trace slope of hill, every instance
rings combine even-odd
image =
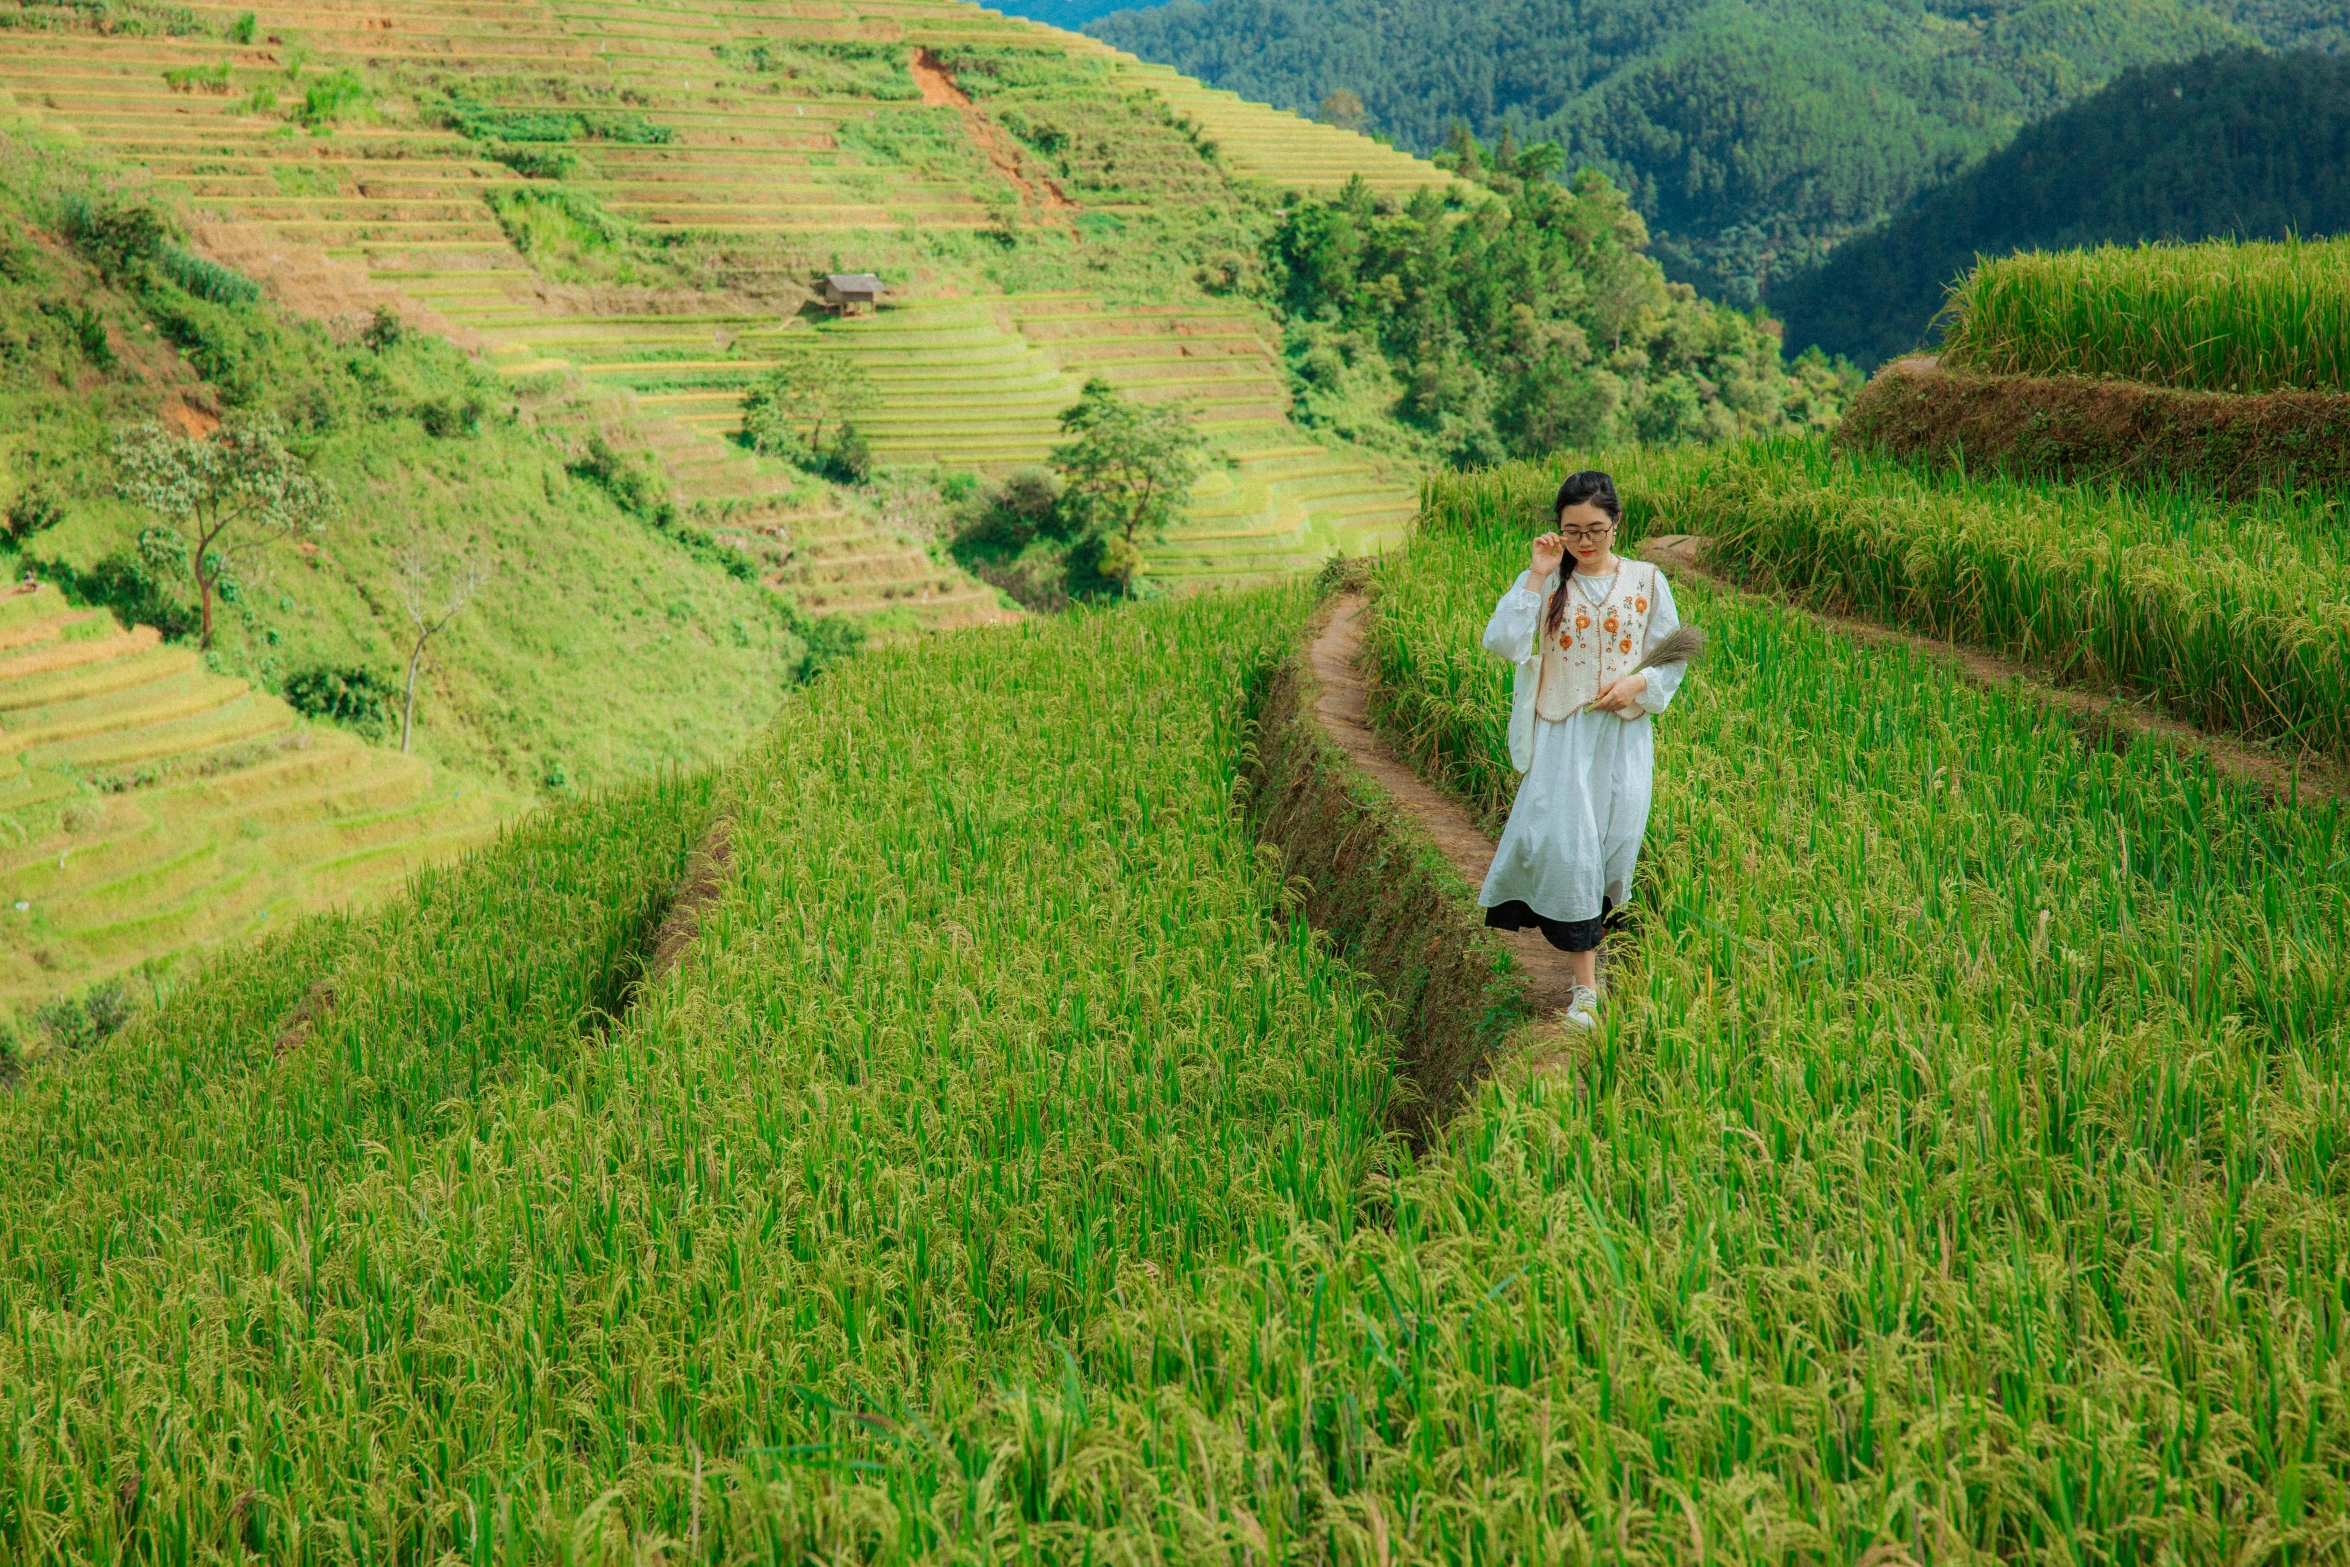
[[[1658,253],[1674,275],[1741,306],[1767,295],[1771,280],[2002,143],[2021,125],[2076,98],[2134,64],[2182,59],[2232,45],[2339,46],[2340,8],[2315,0],[2220,4],[2217,0],[2045,0],[1987,5],[1950,0],[1679,0],[1664,5],[1625,5],[1616,0],[1404,0],[1176,0],[1167,6],[1109,16],[1088,28],[1094,36],[1251,97],[1310,112],[1337,89],[1358,94],[1371,124],[1407,146],[1432,151],[1458,119],[1488,141],[1509,124],[1521,139],[1552,139],[1626,186],[1657,231]]]
[[[192,649],[162,644],[152,627],[123,628],[107,612],[72,608],[56,591],[33,585],[0,598],[0,1002],[19,1007],[195,948],[270,928],[288,916],[386,891],[413,869],[474,843],[520,803],[513,795],[435,771],[420,759],[366,744],[333,727],[302,723],[280,700],[207,670]]]
[[[0,553],[12,575],[29,569],[176,637],[194,631],[185,561],[155,554],[147,536],[159,519],[118,496],[111,447],[117,433],[156,419],[193,434],[225,418],[273,418],[342,502],[320,538],[243,561],[221,608],[211,665],[275,693],[310,671],[360,672],[378,689],[401,689],[413,630],[399,596],[403,558],[445,589],[448,571],[478,567],[487,581],[432,648],[419,687],[415,745],[420,756],[524,790],[594,784],[722,753],[755,732],[810,655],[799,610],[755,581],[754,566],[663,520],[651,492],[596,455],[588,438],[600,422],[622,435],[603,402],[552,383],[502,386],[430,334],[389,325],[313,324],[265,302],[223,304],[188,293],[167,271],[213,287],[167,239],[131,259],[62,237],[78,209],[100,226],[152,210],[106,183],[85,152],[21,127],[0,144],[0,509],[46,512],[38,532],[11,520]]]
[[[577,373],[607,430],[654,453],[675,490],[737,529],[770,533],[808,503],[732,445],[733,405],[781,331],[803,331],[885,370],[874,439],[882,459],[1002,470],[1041,460],[1054,440],[1055,397],[1099,372],[1149,398],[1199,394],[1241,493],[1272,496],[1296,440],[1262,308],[1211,297],[1200,280],[1251,256],[1281,190],[1334,191],[1355,174],[1396,193],[1452,183],[1444,173],[1370,141],[1216,94],[1086,40],[948,0],[748,4],[718,17],[653,2],[532,6],[485,17],[420,1],[389,10],[320,6],[275,14],[240,43],[237,6],[191,7],[185,25],[140,36],[20,29],[0,38],[0,85],[46,122],[71,126],[181,201],[196,245],[280,285],[290,271],[335,275],[472,345],[519,386]],[[841,559],[900,559],[903,581],[826,581],[821,558],[794,560],[791,579],[831,603],[873,587],[934,627],[997,614],[994,596],[875,525],[859,539],[834,529]],[[1346,478],[1282,521],[1300,548],[1367,547],[1392,534],[1413,506],[1410,472],[1337,449],[1323,459]],[[909,310],[870,323],[802,322],[810,275],[835,264],[887,273]],[[1060,329],[1047,305],[1073,296],[1112,324],[1096,335]],[[1229,532],[1229,510],[1214,492],[1201,495],[1200,541]],[[1139,347],[1123,325],[1150,309],[1167,329]],[[308,107],[329,91],[346,94],[332,114]]]
[[[1816,344],[1870,366],[1922,344],[1949,285],[1982,257],[2023,250],[2227,237],[2272,239],[2350,233],[2350,56],[2234,52],[2128,72],[2093,97],[2025,129],[2011,144],[1948,184],[1924,193],[1876,228],[1845,243],[1816,268],[1789,279],[1772,294],[1792,346]]]

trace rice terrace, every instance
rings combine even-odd
[[[0,1],[0,1567],[56,1563],[2045,1564],[2154,1567],[2350,1561],[2350,225],[2277,218],[2260,191],[2350,176],[2350,38],[2322,6],[1751,0],[1617,16],[1563,0],[1176,0],[1162,8],[950,0],[322,0],[281,10],[163,0]],[[1854,362],[1779,320],[1840,264],[1948,244],[2011,140],[2047,188],[2168,193],[2085,241],[1980,244],[1933,319],[1844,323],[1908,352]],[[2294,82],[2293,113],[2241,116],[2202,187],[2144,132],[2145,167],[2053,169],[2031,126],[2203,115],[2161,72]]]

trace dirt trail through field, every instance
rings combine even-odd
[[[1029,170],[1016,143],[961,90],[951,74],[931,50],[924,48],[917,52],[909,66],[926,106],[957,108],[968,136],[987,158],[994,170],[1017,189],[1025,203],[1040,206],[1057,215],[1075,211],[1077,207],[1048,176]]]
[[[2027,696],[2056,710],[2088,732],[2129,739],[2147,738],[2203,756],[2217,771],[2285,798],[2320,801],[2350,793],[2350,773],[2321,761],[2305,760],[2297,766],[2272,751],[2153,712],[2115,697],[2057,684],[2029,665],[1983,651],[1812,608],[1745,587],[1697,565],[1704,538],[1685,534],[1652,535],[1637,550],[1642,557],[1701,580],[1719,590],[1798,610],[1838,634],[1875,645],[1903,645],[1954,668],[1976,685],[1999,689],[2020,687]]]
[[[1413,769],[1393,756],[1369,725],[1366,682],[1358,665],[1367,597],[1356,591],[1337,598],[1326,625],[1309,648],[1309,665],[1320,689],[1314,716],[1327,737],[1384,789],[1467,881],[1481,886],[1496,848],[1460,805],[1425,783]],[[1534,931],[1493,932],[1526,973],[1528,999],[1539,1015],[1550,1016],[1567,1006],[1574,981],[1568,959]]]

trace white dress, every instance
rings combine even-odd
[[[1666,709],[1687,666],[1672,664],[1647,669],[1640,714],[1628,719],[1588,708],[1556,722],[1535,718],[1531,759],[1480,894],[1480,906],[1490,908],[1516,900],[1550,921],[1586,921],[1601,917],[1603,896],[1617,908],[1625,904],[1649,814],[1653,788],[1654,749],[1650,716]],[[1487,649],[1515,662],[1531,643],[1544,600],[1539,588],[1523,573],[1500,600],[1482,640]],[[1643,653],[1681,624],[1662,572],[1655,576],[1655,604],[1648,618]]]

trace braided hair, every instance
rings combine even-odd
[[[1598,470],[1584,470],[1569,475],[1559,488],[1553,507],[1554,524],[1568,507],[1589,504],[1600,510],[1614,523],[1621,524],[1622,506],[1615,482],[1609,474]],[[1565,590],[1567,564],[1562,560],[1559,589],[1551,595],[1544,631],[1544,638],[1555,636],[1562,622],[1568,595]]]

